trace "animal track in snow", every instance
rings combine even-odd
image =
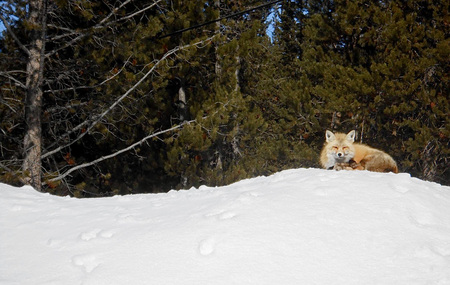
[[[229,211],[220,210],[220,211],[209,213],[211,214],[206,214],[205,217],[216,217],[220,220],[225,220],[230,219],[236,216],[236,213]]]
[[[149,221],[151,219],[136,215],[125,213],[121,213],[116,215],[116,219],[118,223],[145,223]]]
[[[222,220],[230,219],[236,216],[237,215],[233,212],[225,212],[219,215],[219,219]]]
[[[103,238],[110,238],[115,234],[111,231],[103,231],[100,229],[95,229],[90,231],[82,233],[80,236],[80,239],[86,241],[96,238],[99,236]]]
[[[260,195],[259,194],[255,192],[248,192],[240,194],[238,198],[236,199],[240,202],[246,204],[251,202],[256,198]]]
[[[62,246],[60,245],[64,242],[62,241],[64,240],[51,238],[47,240],[47,246],[54,248],[57,248]]]
[[[330,188],[328,187],[319,186],[314,189],[314,194],[316,194],[318,196],[328,196],[330,191]]]
[[[411,212],[410,215],[412,222],[420,226],[426,226],[435,225],[436,223],[434,215],[432,213],[423,211],[417,211],[415,212]]]
[[[213,253],[215,249],[215,240],[211,238],[209,238],[202,240],[199,244],[198,249],[200,254],[204,256],[207,256]]]
[[[99,263],[94,255],[90,254],[86,255],[78,255],[73,257],[72,259],[72,263],[77,266],[80,267],[81,267],[88,273],[92,272],[95,268],[97,268],[100,263]]]
[[[97,237],[97,234],[102,230],[98,229],[93,229],[95,230],[92,230],[88,232],[81,233],[80,238],[85,241],[88,241],[92,239]]]
[[[112,231],[101,231],[100,234],[101,237],[104,238],[110,238],[114,236],[114,232]]]
[[[401,185],[397,185],[393,187],[395,188],[394,189],[398,192],[403,193],[407,193],[409,190],[409,188]]]

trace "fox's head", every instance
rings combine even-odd
[[[327,154],[330,158],[334,158],[337,163],[345,163],[350,161],[354,157],[355,153],[354,149],[353,144],[355,137],[355,130],[350,131],[348,134],[340,133],[335,134],[327,130],[326,133],[326,140],[328,149]]]

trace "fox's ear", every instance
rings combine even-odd
[[[347,135],[346,138],[346,140],[347,140],[353,143],[355,139],[355,130],[350,131]]]
[[[335,140],[335,136],[331,131],[327,130],[326,131],[326,142],[331,142]]]

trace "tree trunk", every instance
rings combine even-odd
[[[43,94],[42,89],[44,58],[46,10],[46,0],[32,0],[29,4],[29,17],[28,22],[31,27],[30,36],[30,41],[29,56],[27,66],[25,113],[26,131],[24,139],[24,155],[23,170],[26,177],[25,181],[39,191],[41,190],[41,147],[42,143],[41,130],[41,121],[42,99]]]

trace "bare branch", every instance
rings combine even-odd
[[[10,75],[13,73],[17,73],[21,72],[26,73],[23,71],[11,71],[1,72],[0,70],[0,76],[7,78],[15,83],[15,85],[20,87],[24,89],[26,89],[25,83],[24,85],[21,81]]]
[[[8,22],[3,16],[0,12],[0,18],[2,21],[4,25],[9,33],[13,38],[18,45],[20,49],[22,49],[26,54],[28,56],[30,55],[30,51],[23,45],[19,39],[13,31],[10,26]]]
[[[106,17],[97,25],[95,26],[100,26],[104,23],[111,17],[121,8],[132,1],[133,0],[128,0],[124,2],[118,7],[113,9],[110,14]]]
[[[57,105],[53,107],[46,110],[46,112],[53,113],[53,112],[57,112],[61,110],[65,110],[73,108],[75,108],[86,105],[89,103],[87,102],[79,102],[81,103],[76,103],[63,106],[59,106]]]
[[[77,90],[82,89],[91,89],[99,87],[105,84],[109,81],[110,81],[119,75],[124,69],[129,62],[129,61],[131,57],[130,55],[123,65],[118,71],[114,73],[114,75],[95,85],[91,86],[84,86],[72,87],[63,89],[53,90],[46,90],[45,93],[64,92]],[[0,74],[1,76],[1,72]]]
[[[68,31],[68,33],[60,35],[58,35],[48,39],[48,40],[52,42],[66,37],[70,37],[74,35],[77,35],[84,34],[79,31],[75,31],[75,30],[64,27],[57,26],[53,24],[48,24],[47,27],[49,28],[60,29],[58,30]]]
[[[134,148],[139,145],[140,145],[151,138],[152,138],[165,133],[176,130],[187,124],[189,124],[193,122],[195,122],[195,120],[190,120],[192,121],[186,121],[181,124],[168,129],[157,132],[152,134],[145,137],[139,141],[129,146],[114,153],[110,154],[106,156],[103,156],[91,162],[81,164],[72,168],[71,168],[59,176],[51,179],[48,181],[52,182],[61,180],[68,176],[71,173],[77,170],[91,166],[100,162],[117,156]]]
[[[5,101],[7,100],[14,102],[16,105],[20,106],[20,103],[21,101],[14,98],[4,97],[0,97],[0,103],[6,106],[12,111],[15,113],[19,111],[17,109],[18,107],[15,108],[10,104]]]
[[[80,35],[68,42],[62,46],[58,48],[53,50],[45,55],[46,59],[47,58],[53,55],[59,51],[68,47],[72,45],[78,41],[80,40],[88,34],[82,34]]]
[[[122,101],[128,96],[141,84],[146,80],[148,76],[152,74],[159,65],[167,58],[171,55],[181,50],[194,46],[199,46],[203,44],[212,40],[216,36],[212,36],[212,37],[195,43],[183,46],[179,46],[167,52],[161,59],[157,61],[143,77],[134,85],[126,92],[121,96],[107,109],[99,115],[95,117],[93,121],[86,121],[75,128],[79,129],[88,124],[90,124],[83,133],[69,143],[63,146],[57,148],[42,155],[42,158],[45,158],[56,153],[80,140],[84,136],[89,133],[90,130],[112,110]]]
[[[107,22],[113,15],[117,13],[118,10],[126,5],[133,0],[128,0],[124,2],[118,7],[113,9],[110,14],[97,24],[90,28],[85,29],[81,31],[74,31],[70,29],[49,24],[49,27],[55,28],[68,31],[70,32],[53,38],[51,40],[55,40],[76,35],[78,36],[74,38],[62,46],[46,54],[45,56],[49,57],[53,55],[59,51],[68,47],[72,45],[88,35],[92,29],[96,30],[108,27],[118,22],[123,21],[129,19],[146,11],[152,8],[163,0],[157,0],[152,4],[140,10],[128,15],[113,21]]]
[[[152,8],[160,2],[163,0],[159,0],[153,3],[153,4],[146,7],[138,11],[127,16],[121,18],[116,21],[115,22],[117,22],[129,19],[133,17],[146,11],[147,10]],[[111,24],[114,23],[114,22],[111,22]]]

